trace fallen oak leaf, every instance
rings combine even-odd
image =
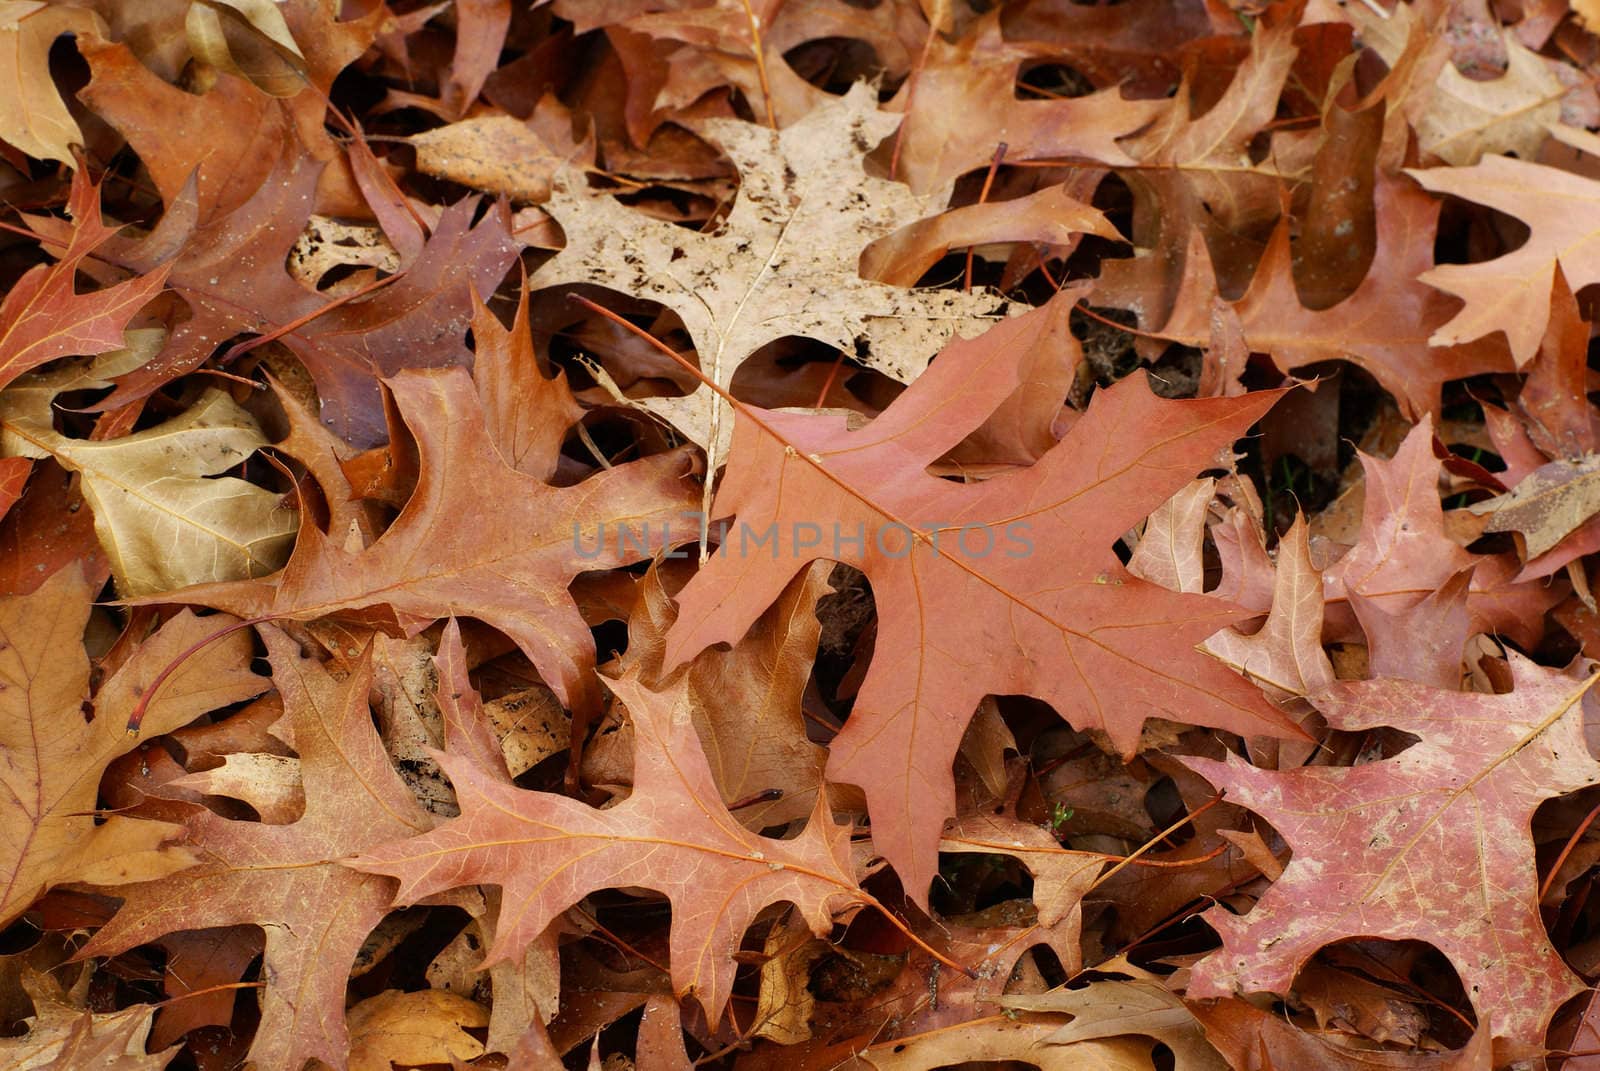
[[[1015,89],[1023,64],[1055,57],[1055,47],[1005,38],[1000,9],[991,9],[954,42],[936,34],[927,36],[921,69],[904,83],[884,108],[906,114],[897,136],[894,176],[907,182],[915,193],[945,203],[956,178],[991,161],[997,140],[1006,142],[1008,162],[1050,157],[1077,157],[1108,165],[1132,166],[1137,162],[1118,141],[1137,132],[1170,107],[1166,100],[1133,99],[1116,86],[1071,99],[1018,99]]]
[[[75,278],[84,259],[102,249],[121,227],[104,225],[100,209],[100,190],[81,167],[74,175],[67,208],[74,222],[59,229],[66,231],[59,258],[54,264],[33,266],[9,289],[0,305],[0,387],[50,360],[69,355],[96,355],[124,347],[124,328],[143,305],[161,291],[170,269],[166,266],[150,265],[138,276],[84,295],[75,293]]]
[[[110,409],[144,396],[209,359],[216,347],[239,333],[274,335],[303,363],[316,382],[323,421],[358,448],[374,446],[386,437],[378,379],[399,369],[470,364],[465,338],[473,307],[472,294],[493,292],[516,256],[505,206],[494,206],[473,226],[474,201],[468,198],[445,209],[422,252],[395,283],[361,300],[334,301],[298,283],[285,267],[286,258],[306,226],[322,164],[299,154],[292,145],[257,191],[235,211],[210,221],[197,220],[193,188],[175,200],[152,232],[137,242],[109,242],[105,253],[113,262],[139,271],[169,265],[168,285],[188,306],[191,316],[175,326],[161,356],[118,381],[118,389],[100,404]]]
[[[1407,434],[1392,458],[1384,459],[1358,452],[1364,478],[1361,530],[1354,546],[1324,570],[1329,634],[1351,636],[1355,618],[1347,606],[1350,592],[1366,598],[1373,607],[1397,621],[1462,572],[1473,570],[1466,601],[1472,631],[1506,635],[1528,648],[1536,645],[1542,633],[1543,613],[1559,596],[1547,585],[1515,581],[1520,567],[1513,551],[1491,556],[1471,553],[1447,536],[1438,488],[1442,466],[1433,449],[1433,419],[1426,417]]]
[[[32,594],[0,600],[0,744],[6,758],[0,777],[11,802],[0,810],[0,925],[8,924],[50,887],[65,881],[95,881],[107,885],[159,876],[194,862],[188,852],[161,850],[179,831],[176,826],[116,816],[96,821],[96,795],[105,766],[138,744],[124,732],[121,715],[147,690],[156,674],[199,637],[214,631],[218,620],[181,613],[151,638],[93,695],[94,720],[84,716],[91,667],[82,641],[94,594],[78,567],[68,567],[52,576]],[[148,707],[146,722],[153,734],[169,732],[205,713],[262,692],[267,682],[247,670],[248,644],[237,636],[183,663]]]
[[[857,269],[864,245],[922,217],[930,206],[902,186],[866,175],[862,155],[896,124],[894,117],[875,111],[871,89],[861,84],[780,133],[742,121],[706,123],[706,131],[737,164],[742,182],[732,210],[716,231],[704,235],[648,218],[608,197],[559,186],[545,207],[567,234],[567,247],[531,277],[531,288],[584,283],[624,290],[635,297],[660,302],[678,314],[693,339],[704,375],[716,386],[728,390],[741,363],[761,346],[788,336],[807,337],[855,355],[857,338],[865,341],[862,363],[904,383],[918,375],[939,345],[963,330],[974,334],[1006,311],[1007,303],[995,295],[908,289],[862,278]],[[707,451],[709,472],[715,473],[726,455],[732,430],[725,401],[704,383],[687,396],[642,398],[629,402],[661,417]]]
[[[1045,1039],[1045,1045],[1067,1044],[1110,1037],[1135,1035],[1152,1038],[1172,1049],[1177,1071],[1225,1071],[1228,1066],[1206,1039],[1200,1025],[1178,996],[1153,979],[1111,980],[1095,981],[1080,989],[1001,997],[1002,1006],[1030,1013],[1066,1013],[1073,1020]]]
[[[1529,49],[1513,27],[1494,28],[1494,45],[1505,50],[1505,68],[1498,78],[1482,79],[1464,74],[1451,59],[1452,31],[1445,26],[1446,9],[1406,6],[1378,13],[1375,8],[1346,9],[1366,44],[1394,70],[1407,70],[1406,78],[1388,95],[1390,111],[1400,110],[1415,130],[1420,149],[1454,166],[1468,166],[1491,153],[1507,153],[1526,160],[1535,159],[1544,141],[1567,128],[1563,97],[1582,91],[1581,74],[1575,68]]]
[[[231,820],[191,803],[186,842],[202,864],[159,880],[121,887],[122,907],[79,953],[85,957],[120,952],[173,932],[254,922],[265,930],[264,976],[273,981],[263,989],[260,1024],[249,1057],[261,1071],[300,1071],[311,1057],[342,1068],[349,1050],[344,993],[357,951],[385,914],[393,890],[387,881],[343,867],[338,860],[382,841],[429,828],[433,822],[392,768],[371,721],[367,700],[372,675],[370,646],[345,680],[336,682],[324,666],[302,655],[296,643],[271,626],[259,626],[299,758],[306,805],[299,820],[286,825]]]
[[[873,902],[858,887],[852,872],[848,825],[834,825],[822,793],[805,829],[797,838],[776,841],[748,831],[723,805],[685,703],[647,690],[635,674],[607,684],[631,712],[636,744],[633,791],[626,800],[602,811],[567,797],[517,788],[494,759],[492,739],[455,747],[437,756],[453,784],[462,812],[433,831],[371,847],[351,861],[356,869],[399,879],[396,904],[410,904],[444,890],[479,884],[498,884],[503,890],[502,916],[485,964],[517,956],[565,910],[596,890],[624,887],[650,888],[667,896],[673,906],[670,939],[672,981],[680,997],[693,992],[711,1022],[717,1022],[730,995],[740,941],[758,913],[777,901],[793,902],[818,936],[830,933],[835,913]]]
[[[487,1027],[490,1013],[481,1005],[459,994],[437,989],[406,992],[391,989],[380,992],[350,1008],[350,1071],[391,1071],[396,1064],[407,1066],[472,1060],[486,1052],[483,1043],[467,1031]]]
[[[1192,647],[1248,612],[1204,595],[1173,593],[1128,574],[1112,550],[1115,541],[1239,437],[1278,397],[1277,392],[1180,402],[1156,398],[1140,374],[1099,392],[1063,440],[1033,466],[974,484],[951,483],[925,471],[1016,391],[1033,334],[1051,329],[1051,314],[1040,310],[1001,323],[979,339],[953,343],[881,416],[856,431],[839,415],[768,412],[740,404],[733,458],[712,516],[737,518],[719,549],[681,592],[679,617],[668,637],[667,666],[679,665],[713,643],[735,643],[800,568],[821,557],[860,567],[871,582],[879,616],[875,653],[849,722],[830,745],[829,776],[864,788],[873,820],[874,841],[918,904],[927,904],[940,828],[956,808],[951,764],[973,710],[986,694],[1027,694],[1043,699],[1078,729],[1104,729],[1125,756],[1137,750],[1142,723],[1151,717],[1216,726],[1251,735],[1305,735],[1252,685]]]
[[[1329,360],[1351,361],[1374,376],[1408,414],[1437,413],[1444,381],[1513,369],[1508,352],[1494,340],[1448,340],[1461,345],[1447,345],[1433,328],[1445,322],[1451,302],[1421,281],[1435,269],[1433,251],[1441,206],[1403,181],[1379,176],[1375,187],[1376,247],[1371,267],[1350,295],[1330,307],[1313,309],[1302,304],[1296,279],[1288,218],[1279,220],[1243,295],[1233,302],[1222,299],[1218,268],[1198,228],[1189,233],[1183,278],[1166,321],[1152,333],[1202,349],[1210,348],[1219,311],[1235,315],[1249,351],[1267,354],[1282,372]],[[1170,269],[1160,253],[1112,264],[1096,285],[1096,294],[1108,304],[1143,309],[1150,276],[1164,277]]]
[[[593,139],[565,146],[552,146],[535,124],[501,114],[482,114],[411,136],[406,140],[416,150],[418,171],[525,203],[541,204],[549,199],[554,178],[564,167],[594,167]]]
[[[1483,263],[1437,265],[1417,277],[1423,282],[1462,299],[1465,306],[1431,334],[1430,343],[1441,346],[1467,342],[1503,330],[1519,367],[1526,365],[1536,354],[1550,318],[1552,285],[1558,264],[1574,291],[1600,280],[1600,243],[1593,232],[1570,226],[1572,220],[1591,217],[1600,205],[1600,182],[1553,167],[1489,154],[1470,167],[1407,169],[1406,173],[1432,193],[1451,195],[1504,212],[1529,225],[1529,238],[1515,250]]]
[[[1304,767],[1289,771],[1260,770],[1230,756],[1226,762],[1187,756],[1178,760],[1272,823],[1294,852],[1284,871],[1246,916],[1215,907],[1203,917],[1222,937],[1222,948],[1195,965],[1187,994],[1194,999],[1260,991],[1287,993],[1299,967],[1323,945],[1352,936],[1429,941],[1452,962],[1481,1021],[1503,1045],[1506,1058],[1542,1050],[1545,1029],[1556,1008],[1584,987],[1552,946],[1539,913],[1530,819],[1542,800],[1600,783],[1600,767],[1585,747],[1581,699],[1599,677],[1580,682],[1507,651],[1515,689],[1509,694],[1460,693],[1392,679],[1340,683],[1310,698],[1332,727],[1353,732],[1388,726],[1422,738],[1397,756],[1352,767]]]
[[[1281,702],[1308,695],[1334,683],[1336,673],[1321,643],[1325,600],[1322,574],[1312,566],[1304,517],[1296,517],[1290,531],[1279,541],[1272,604],[1264,626],[1248,636],[1230,628],[1207,639],[1202,649],[1260,684],[1268,695]]]
[[[1065,1016],[1019,1015],[1012,1013],[970,1019],[957,1026],[929,1030],[889,1040],[854,1038],[831,1046],[812,1048],[801,1055],[786,1051],[767,1050],[768,1061],[751,1060],[752,1071],[934,1071],[968,1064],[1005,1066],[1016,1063],[1046,1071],[1145,1071],[1158,1065],[1152,1059],[1158,1042],[1145,1038],[1126,1037],[1085,1040],[1066,1045],[1051,1045],[1049,1040],[1066,1022]]]
[[[828,750],[808,738],[801,704],[812,669],[821,627],[815,611],[818,600],[830,593],[826,566],[818,565],[790,585],[758,626],[730,651],[708,651],[674,674],[661,673],[666,635],[676,616],[660,561],[638,584],[636,603],[628,619],[628,647],[613,675],[633,672],[689,709],[723,802],[747,828],[758,831],[805,818],[814,811],[817,793],[826,790],[837,811],[860,810],[860,800],[847,801],[842,786],[826,786],[822,777]],[[628,728],[598,739],[585,752],[602,768],[609,757],[614,767],[631,766],[632,730]],[[607,781],[585,770],[587,779],[599,785]]]
[[[139,1003],[117,1011],[96,1011],[74,1002],[51,975],[26,969],[20,982],[34,1006],[29,1027],[23,1036],[0,1038],[0,1065],[11,1071],[140,1071],[155,1071],[167,1067],[180,1050],[174,1045],[158,1053],[145,1052],[156,1008]]]
[[[309,72],[306,59],[290,30],[278,5],[264,0],[199,0],[188,7],[185,24],[186,36],[195,58],[214,68],[245,78],[270,95],[291,98],[307,86]]]
[[[513,639],[568,708],[582,713],[599,710],[593,638],[566,586],[580,573],[626,565],[674,545],[669,528],[699,503],[699,491],[688,479],[694,464],[683,450],[606,469],[571,487],[557,487],[512,468],[490,437],[478,392],[465,370],[406,371],[386,382],[400,413],[416,439],[422,463],[416,489],[398,518],[369,549],[350,551],[302,517],[295,549],[283,571],[265,579],[202,585],[150,600],[248,608],[240,617],[308,620],[335,615],[413,635],[435,620],[454,615],[475,616]],[[539,439],[518,461],[524,470],[545,471],[560,443],[552,436]]]
[[[1223,1055],[1231,1067],[1258,1069],[1316,1068],[1320,1071],[1490,1071],[1498,1065],[1492,1054],[1491,1034],[1480,1026],[1466,1046],[1454,1052],[1424,1053],[1358,1049],[1341,1044],[1332,1031],[1328,1037],[1308,1032],[1240,998],[1220,1000],[1188,1000],[1189,1010],[1204,1029],[1207,1040]]]

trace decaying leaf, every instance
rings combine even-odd
[[[1590,454],[1574,460],[1558,459],[1547,463],[1525,476],[1509,493],[1470,506],[1474,513],[1490,515],[1485,530],[1492,532],[1518,532],[1524,535],[1527,559],[1535,558],[1549,550],[1600,511],[1600,456]]]
[[[146,1053],[146,1043],[155,1009],[138,1004],[118,1012],[96,1012],[77,1004],[49,976],[27,973],[22,980],[35,1009],[23,1036],[0,1038],[0,1061],[10,1071],[161,1071],[179,1052],[174,1046],[162,1052]]]
[[[589,282],[660,302],[680,316],[695,344],[703,374],[726,391],[741,363],[763,345],[787,336],[811,338],[837,348],[896,380],[911,381],[942,343],[958,333],[975,334],[1005,312],[1007,303],[993,295],[905,289],[862,279],[856,269],[862,246],[914,221],[932,207],[902,188],[865,174],[861,154],[896,125],[893,117],[875,111],[865,86],[859,87],[780,133],[731,121],[709,124],[706,131],[736,162],[742,179],[738,197],[726,220],[712,233],[703,235],[644,219],[609,197],[598,197],[568,186],[557,189],[546,207],[566,231],[568,247],[531,278],[534,288]],[[725,459],[733,430],[731,414],[717,393],[702,384],[685,397],[637,399],[637,405],[659,415],[708,452],[711,472]]]
[[[1331,726],[1354,731],[1389,726],[1422,737],[1395,757],[1348,768],[1310,767],[1288,771],[1259,770],[1238,760],[1183,759],[1240,804],[1257,811],[1281,833],[1295,853],[1282,875],[1249,913],[1240,917],[1218,907],[1205,916],[1222,938],[1223,948],[1196,965],[1188,992],[1191,998],[1288,989],[1299,966],[1323,945],[1350,935],[1429,941],[1451,960],[1482,1023],[1513,1052],[1537,1051],[1554,1008],[1582,989],[1582,984],[1552,947],[1539,914],[1529,820],[1542,800],[1600,783],[1600,767],[1585,746],[1581,700],[1591,685],[1510,654],[1515,690],[1505,696],[1452,692],[1392,679],[1340,683],[1311,697]]]
[[[115,816],[96,822],[96,795],[102,773],[113,759],[132,750],[137,742],[123,732],[128,712],[159,672],[190,645],[212,634],[226,619],[199,619],[185,612],[146,642],[137,655],[89,696],[90,664],[82,643],[94,593],[77,568],[67,567],[48,580],[34,594],[0,600],[0,741],[6,756],[3,777],[7,796],[15,802],[0,812],[6,881],[0,888],[0,922],[8,923],[49,887],[63,881],[93,881],[108,885],[147,880],[190,865],[196,857],[182,848],[164,849],[182,831],[170,825]],[[145,711],[145,732],[154,736],[185,724],[200,714],[259,693],[267,683],[246,668],[248,645],[242,636],[215,644],[177,668]]]
[[[52,457],[81,476],[84,494],[94,512],[96,531],[123,596],[152,595],[191,585],[265,575],[280,567],[287,558],[297,526],[296,514],[279,495],[238,478],[217,475],[242,463],[266,443],[254,419],[222,391],[210,390],[186,412],[154,428],[106,441],[70,439],[44,425],[6,416],[0,395],[0,417],[8,444],[31,457]]]

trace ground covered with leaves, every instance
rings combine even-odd
[[[1600,649],[1600,424],[1590,352],[1600,293],[1600,6],[1593,0],[533,0],[0,0],[0,874],[0,1067],[39,1069],[569,1068],[907,1071],[951,1067],[1130,1070],[1600,1068],[1600,699],[1590,693]]]

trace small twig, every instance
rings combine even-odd
[[[1008,145],[1004,140],[998,144],[978,197],[978,204],[984,204],[990,192],[999,167],[1008,149]],[[966,252],[963,282],[963,292],[970,292],[971,288],[974,259],[974,251],[970,246]]]
[[[128,735],[137,736],[149,705],[159,689],[181,664],[204,648],[217,641],[243,629],[274,620],[280,615],[272,614],[236,622],[192,644],[168,663],[141,694],[128,718],[126,729]]]
[[[1154,848],[1173,833],[1222,801],[1226,792],[1220,791],[1212,799],[1193,811],[1188,813],[1146,842],[1132,854],[1124,858],[1109,870],[1098,877],[1085,893],[1099,887],[1120,871]]]
[[[348,294],[342,295],[325,305],[267,333],[236,344],[222,355],[221,363],[229,363],[250,350],[294,332],[335,309],[366,296],[403,278],[407,272],[401,270],[392,275],[374,281]]]

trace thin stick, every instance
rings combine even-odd
[[[841,348],[819,392],[813,408],[821,408],[824,404],[828,393],[832,386],[845,358],[845,353]]]
[[[875,908],[897,929],[910,941],[939,963],[972,979],[978,978],[976,971],[952,960],[935,949],[911,930],[906,923],[888,909],[874,897],[862,891],[866,904]]]
[[[1125,325],[1102,315],[1094,312],[1085,305],[1080,303],[1076,309],[1086,316],[1097,321],[1132,335],[1168,342],[1172,340],[1160,335]]]
[[[232,373],[217,369],[200,367],[193,370],[190,374],[206,374],[215,376],[239,383],[257,391],[266,389],[266,384]]]
[[[1125,858],[1099,877],[1084,894],[1102,885],[1120,871],[1151,850],[1173,833],[1222,801],[1225,792],[1219,791],[1217,795],[1197,809],[1185,815],[1142,845],[1139,849]]]
[[[366,296],[379,289],[391,285],[405,276],[406,272],[402,270],[392,275],[374,281],[350,293],[337,298],[325,305],[267,333],[234,345],[221,357],[221,363],[229,363],[250,350],[294,332],[335,309]]]
[[[1597,804],[1588,814],[1573,833],[1556,859],[1538,891],[1536,902],[1542,901],[1548,892],[1561,868],[1584,835],[1600,814],[1600,804]]]
[[[764,103],[768,126],[773,129],[778,128],[772,103],[772,96],[764,54],[764,47],[759,18],[753,9],[750,0],[742,0],[752,39],[752,50]]]
[[[224,628],[192,644],[164,667],[140,696],[128,718],[126,729],[128,735],[137,736],[149,705],[159,689],[183,662],[214,642],[243,629],[274,620],[281,615],[273,614],[240,621]]]
[[[189,991],[154,1003],[150,1006],[156,1008],[169,1006],[182,1000],[222,991],[255,988],[264,988],[266,983],[261,981],[249,982],[223,983]]]
[[[998,144],[980,192],[977,203],[981,205],[986,202],[998,169],[1008,149],[1008,144],[1002,140]],[[970,292],[971,288],[974,259],[974,251],[970,246],[966,252],[963,285],[963,292]]]
[[[906,85],[906,100],[903,119],[896,131],[890,161],[889,176],[892,181],[898,179],[898,171],[904,135],[912,117],[917,89],[921,74],[927,63],[938,28],[930,23],[922,48],[909,73]]]

